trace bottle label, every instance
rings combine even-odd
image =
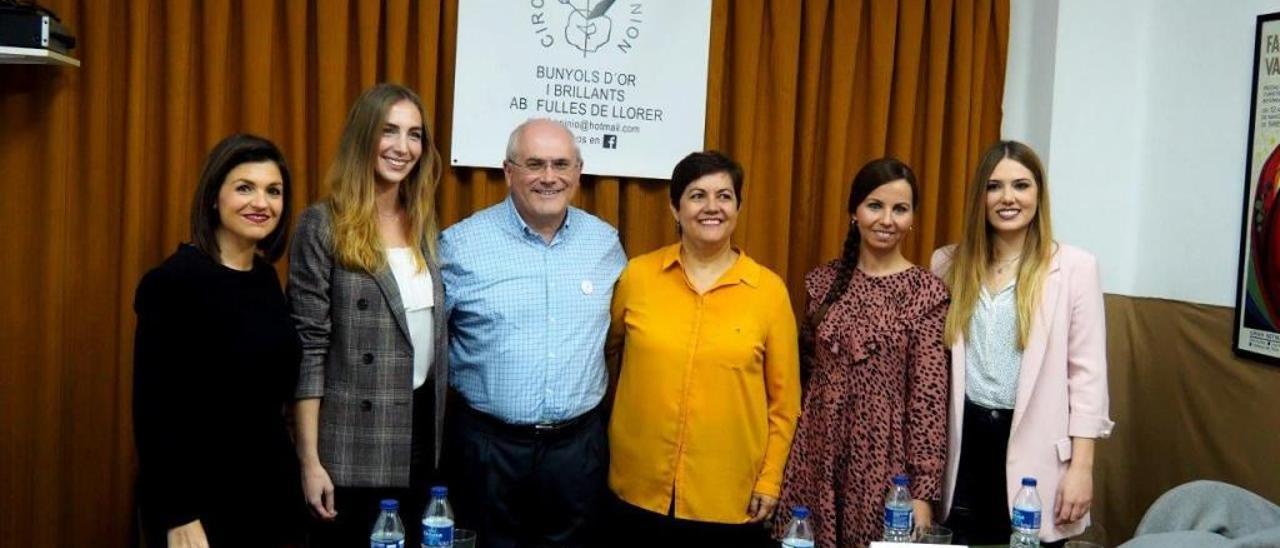
[[[1040,529],[1041,523],[1041,511],[1014,507],[1012,514],[1012,525],[1014,529],[1032,529],[1036,530]]]
[[[886,507],[884,514],[884,524],[887,529],[896,529],[907,530],[912,527],[913,510],[909,509],[903,509]]]
[[[397,541],[371,541],[370,546],[372,548],[405,548],[405,544],[403,540]]]
[[[424,546],[432,547],[439,546],[451,546],[453,541],[453,535],[454,529],[452,524],[445,526],[436,526],[423,524],[423,542]]]
[[[815,541],[811,540],[791,538],[784,538],[781,545],[785,548],[815,548]]]

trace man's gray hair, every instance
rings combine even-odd
[[[580,165],[582,162],[582,158],[580,150],[573,133],[570,129],[561,122],[547,118],[531,118],[516,126],[509,135],[506,152],[506,160],[516,162],[518,143],[520,136],[528,125],[538,122],[547,122],[561,127],[569,136],[569,140],[573,149],[575,158]]]

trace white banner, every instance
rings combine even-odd
[[[501,167],[510,130],[528,118],[550,118],[564,123],[574,132],[583,154],[585,174],[668,178],[676,162],[692,151],[703,150],[710,29],[711,0],[459,0],[451,162],[455,166]]]

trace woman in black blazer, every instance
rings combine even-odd
[[[428,489],[437,478],[447,376],[443,291],[435,258],[437,230],[433,197],[442,164],[429,135],[420,98],[407,88],[384,83],[363,93],[350,111],[336,157],[327,174],[330,197],[309,207],[301,216],[291,253],[288,293],[303,346],[303,357],[297,389],[297,448],[307,503],[320,522],[312,534],[313,545],[351,547],[367,542],[382,498],[399,498],[409,546],[417,546]]]
[[[291,398],[302,351],[272,262],[283,254],[288,230],[290,174],[281,152],[266,139],[242,134],[226,138],[211,151],[200,177],[191,210],[191,240],[142,278],[135,296],[137,323],[134,353],[134,425],[139,461],[138,498],[148,545],[177,547],[289,545],[300,541],[303,510],[297,466],[283,413]]]

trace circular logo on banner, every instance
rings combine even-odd
[[[629,53],[640,38],[644,12],[643,2],[632,0],[530,0],[529,4],[532,11],[530,18],[534,35],[543,48],[561,47],[572,48],[584,57],[612,49],[623,54]]]

